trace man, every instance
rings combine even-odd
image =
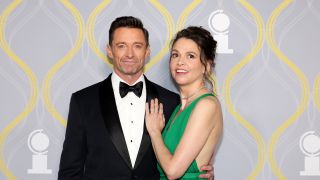
[[[103,81],[79,91],[73,94],[71,98],[68,120],[58,176],[58,180],[80,180],[84,179],[97,180],[114,179],[118,180],[125,179],[159,179],[159,173],[156,166],[156,160],[148,134],[144,124],[145,103],[157,97],[164,105],[164,112],[166,120],[168,120],[173,110],[179,104],[179,97],[178,95],[163,88],[148,80],[143,74],[143,70],[146,58],[150,55],[148,31],[143,26],[142,22],[138,19],[130,16],[131,17],[120,17],[113,21],[109,30],[109,43],[107,47],[108,56],[113,60],[113,73]],[[210,170],[211,166],[205,167]]]

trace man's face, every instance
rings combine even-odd
[[[112,59],[115,73],[125,80],[130,81],[130,79],[136,79],[140,77],[143,72],[143,68],[145,63],[145,59],[149,56],[150,52],[149,46],[147,44],[142,30],[137,28],[132,28],[123,27],[116,29],[113,36],[113,40],[109,46],[108,44],[107,50],[108,56]]]

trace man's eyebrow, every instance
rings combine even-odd
[[[141,42],[133,42],[133,44],[138,44],[145,45],[147,43]],[[115,45],[124,44],[128,44],[125,42],[116,42]]]
[[[124,44],[126,43],[124,42],[116,42],[115,45]]]
[[[132,44],[139,44],[144,45],[146,43],[142,42],[135,42]]]

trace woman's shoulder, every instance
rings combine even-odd
[[[216,117],[220,117],[222,113],[221,112],[221,106],[219,100],[216,96],[205,96],[198,101],[193,110],[192,114],[194,115],[195,119],[202,119],[206,121],[212,121],[212,118],[217,119]],[[202,118],[199,118],[200,117]]]
[[[206,109],[210,109],[211,110],[216,108],[220,108],[220,102],[218,98],[214,95],[208,95],[204,97],[199,100],[196,105],[196,108]]]

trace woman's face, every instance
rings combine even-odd
[[[171,52],[170,63],[170,68],[171,74],[173,78],[179,86],[183,86],[198,83],[202,83],[204,78],[205,68],[200,59],[201,53],[199,52],[201,52],[198,46],[193,40],[185,38],[179,38],[173,45]]]

